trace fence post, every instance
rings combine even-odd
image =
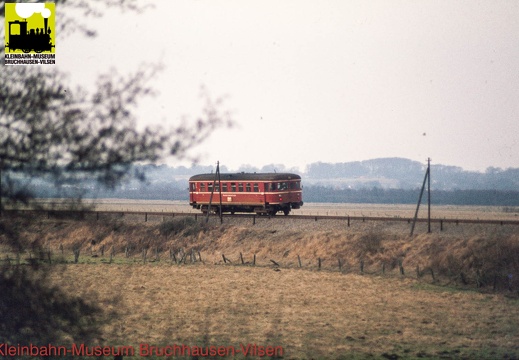
[[[299,268],[303,267],[302,266],[301,260],[299,255],[297,255]]]
[[[342,265],[341,260],[339,257],[338,262],[339,271],[342,271]]]
[[[362,258],[360,261],[360,273],[363,274],[364,272],[364,261]]]
[[[318,270],[321,270],[321,259],[319,256],[318,261]]]

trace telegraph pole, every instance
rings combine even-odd
[[[432,232],[431,231],[431,208],[430,185],[430,163],[431,159],[429,158],[428,157],[427,162],[428,163],[426,172],[420,193],[412,225],[410,235],[412,236],[414,232],[415,225],[417,220],[418,213],[422,198],[425,187],[427,180],[428,190],[428,233]]]
[[[220,222],[223,223],[222,204],[222,203],[221,180],[219,166],[219,161],[217,161],[217,165],[214,179],[209,202],[207,214],[206,219],[206,223],[208,222],[210,213],[211,211],[212,201],[217,179],[218,179],[219,197],[219,212]]]
[[[430,171],[430,163],[431,159],[429,158],[427,159],[428,165],[427,169],[428,189],[428,233],[431,233],[431,191],[430,180],[431,176]]]

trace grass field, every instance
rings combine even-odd
[[[10,334],[7,325],[21,327],[16,338],[20,343],[32,341],[46,332],[53,333],[49,341],[66,346],[71,344],[133,346],[138,356],[139,344],[145,344],[163,349],[174,344],[201,348],[224,346],[241,350],[254,343],[257,349],[282,349],[282,358],[405,359],[427,358],[502,359],[519,359],[519,237],[515,226],[450,225],[442,232],[427,234],[421,223],[413,238],[408,236],[409,225],[401,222],[375,223],[354,222],[348,229],[338,221],[295,221],[282,217],[276,220],[260,219],[252,227],[249,220],[237,220],[221,225],[213,218],[207,226],[188,217],[144,222],[126,217],[92,221],[81,221],[70,219],[2,219],[0,238],[4,276],[0,307],[17,321],[5,317],[0,334]],[[37,279],[20,281],[7,275],[20,263],[40,257],[47,261],[32,273]],[[177,261],[185,254],[201,254],[203,261],[177,263],[171,260],[169,250],[177,255]],[[76,265],[71,251],[76,248],[82,252]],[[23,251],[13,251],[13,235]],[[51,251],[52,265],[48,265],[47,250]],[[233,263],[224,264],[222,253]],[[33,319],[49,323],[48,329]],[[143,249],[147,251],[147,261],[142,260]],[[398,269],[401,264],[406,270],[403,276]],[[124,255],[126,247],[132,250],[129,256]],[[21,326],[18,316],[29,324]],[[116,253],[110,263],[112,247]],[[323,268],[318,271],[318,258]],[[1,341],[13,339],[6,335]],[[256,254],[256,266],[251,265]]]
[[[68,265],[66,270],[51,274],[51,281],[69,294],[73,294],[85,299],[94,298],[109,317],[109,322],[103,326],[101,343],[137,346],[142,343],[158,346],[181,344],[201,346],[238,346],[249,343],[265,346],[282,346],[284,358],[364,358],[389,356],[407,358],[434,358],[441,357],[464,358],[513,358],[519,356],[519,301],[494,294],[483,294],[427,284],[408,278],[367,276],[288,269],[278,271],[268,268],[205,265],[189,266],[117,265],[82,265]]]

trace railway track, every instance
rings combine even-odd
[[[142,216],[146,223],[151,217],[168,217],[172,218],[177,217],[193,217],[197,219],[202,219],[206,217],[204,214],[195,212],[162,212],[152,211],[107,211],[85,210],[8,210],[4,209],[2,213],[2,217],[35,215],[40,217],[55,218],[62,218],[66,217],[77,218],[94,218],[98,220],[108,215],[124,217],[127,216]],[[349,226],[351,222],[357,221],[366,222],[370,221],[393,222],[403,222],[412,223],[414,219],[409,217],[389,216],[384,217],[376,216],[318,215],[292,215],[286,216],[280,215],[274,216],[250,214],[223,214],[222,218],[249,218],[254,224],[256,219],[264,219],[266,218],[274,220],[278,219],[309,220],[317,221],[322,220],[338,220],[346,222]],[[519,225],[519,220],[479,219],[431,218],[430,222],[442,225],[445,224],[482,224],[505,225]],[[422,223],[429,221],[427,218],[420,217],[415,220]],[[217,217],[219,216],[211,213],[210,217]]]

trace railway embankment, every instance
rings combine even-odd
[[[118,219],[91,221],[64,219],[43,219],[36,221],[20,218],[0,220],[3,231],[0,235],[3,262],[23,261],[113,263],[140,263],[190,265],[214,264],[232,266],[271,266],[275,268],[298,268],[311,271],[334,271],[391,276],[413,277],[424,281],[446,285],[454,285],[519,294],[519,237],[516,226],[470,224],[450,225],[442,230],[434,228],[429,234],[425,224],[418,224],[414,237],[409,236],[409,224],[400,222],[355,222],[348,225],[339,220],[297,221],[289,217],[259,218],[253,225],[249,219],[226,219],[222,225],[216,217],[206,222],[204,218],[178,217],[173,219],[144,223]]]

